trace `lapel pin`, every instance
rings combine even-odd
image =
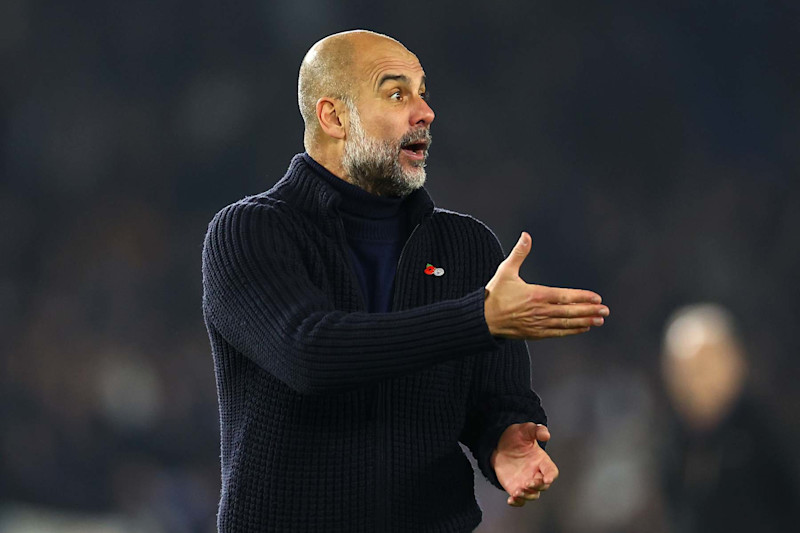
[[[428,263],[424,271],[425,275],[433,275],[437,277],[443,276],[445,272],[443,268],[438,267],[434,267],[432,264]]]

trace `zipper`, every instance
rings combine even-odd
[[[377,524],[380,531],[389,531],[393,530],[390,518],[390,509],[392,493],[389,476],[391,470],[388,461],[388,454],[387,449],[391,440],[388,411],[389,411],[389,388],[386,381],[380,381],[377,386],[376,419],[377,466],[376,470],[377,494],[382,495],[377,500]],[[425,218],[416,224],[403,246],[396,265],[394,289],[390,311],[397,310],[399,294],[402,292],[397,289],[401,286],[401,265],[407,249]]]
[[[389,504],[390,494],[388,479],[387,453],[386,448],[388,444],[388,428],[386,422],[386,400],[387,392],[385,384],[382,380],[377,386],[377,396],[375,417],[376,427],[376,476],[376,525],[378,531],[390,531]]]
[[[390,469],[387,463],[387,447],[391,441],[388,420],[389,398],[389,391],[385,380],[377,384],[375,408],[374,415],[375,419],[376,449],[376,484],[375,491],[377,495],[375,509],[375,521],[379,531],[392,531],[392,525],[389,515],[390,511],[391,493],[386,487],[390,487],[388,478]],[[343,221],[338,218],[339,241],[350,268],[350,275],[360,299],[361,311],[367,311],[366,296],[361,289],[360,282],[357,277],[348,245]],[[401,265],[407,249],[413,238],[422,224],[431,214],[423,216],[421,220],[415,226],[404,244],[396,265],[395,280],[392,302],[389,311],[396,310],[398,302],[398,283]]]
[[[405,243],[402,249],[396,265],[395,277],[395,281],[390,311],[395,311],[397,307],[397,299],[400,292],[398,290],[398,283],[401,264],[406,251],[415,234],[422,224],[424,217],[423,220],[416,224]]]
[[[350,252],[343,221],[339,217],[338,224],[340,248],[349,266],[350,277],[360,301],[360,312],[367,312],[366,296],[362,291],[360,282],[355,272],[352,256]],[[387,476],[381,470],[385,462],[385,452],[384,447],[380,445],[380,438],[375,439],[378,444],[376,452],[376,479],[375,494],[383,493],[379,480]],[[389,531],[386,527],[389,523],[388,515],[385,509],[385,499],[377,498],[375,508],[376,514],[375,519],[376,525],[380,526],[382,531]],[[376,426],[376,437],[380,437],[378,423],[381,421],[379,417],[382,410],[380,406],[385,395],[384,390],[384,385],[381,381],[376,389],[377,399],[372,415]]]

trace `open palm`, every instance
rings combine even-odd
[[[492,458],[492,463],[499,482],[509,494],[508,505],[521,506],[528,500],[538,499],[542,491],[547,490],[558,476],[558,468],[537,441],[546,442],[551,436],[545,426],[532,423],[512,424],[502,434]]]

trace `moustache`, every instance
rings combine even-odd
[[[426,150],[429,149],[432,142],[432,137],[429,129],[421,129],[413,130],[404,135],[400,140],[399,145],[401,149],[410,147],[413,145],[423,145],[422,148]]]

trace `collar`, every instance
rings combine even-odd
[[[320,178],[325,180],[328,184],[340,194],[339,210],[343,213],[361,218],[375,220],[396,217],[405,204],[405,198],[397,197],[383,197],[372,194],[336,176],[311,157],[308,153],[302,153],[303,159],[316,173]]]
[[[321,225],[330,235],[337,229],[342,198],[342,193],[332,183],[320,176],[302,154],[298,154],[293,157],[285,174],[267,194],[296,208]],[[434,203],[424,187],[411,192],[403,201],[410,222],[413,227],[434,212]],[[353,186],[343,181],[344,185]]]

